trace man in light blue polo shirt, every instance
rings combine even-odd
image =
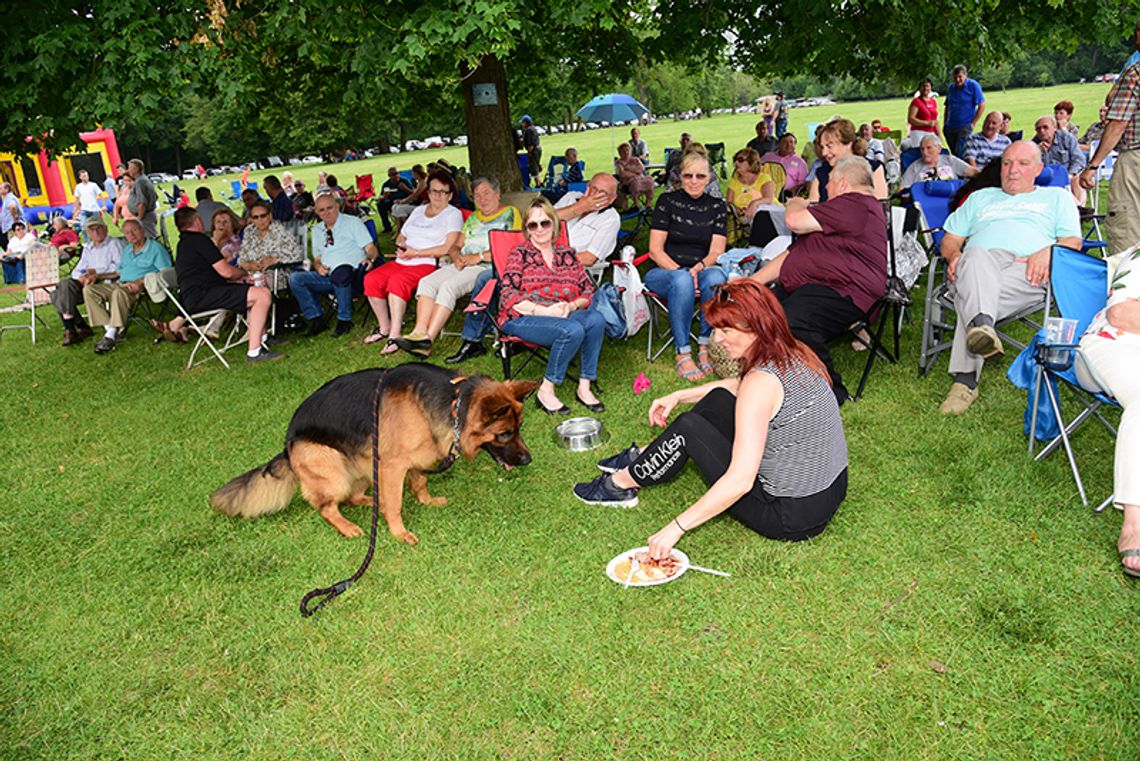
[[[985,111],[985,99],[981,88],[977,81],[968,78],[966,66],[959,64],[952,67],[952,81],[945,94],[943,133],[948,148],[957,156],[962,157],[959,148],[960,141],[970,135]]]
[[[995,323],[1040,302],[1044,296],[1052,245],[1060,245],[1079,250],[1082,246],[1078,211],[1072,195],[1063,188],[1034,186],[1043,166],[1040,149],[1030,141],[1016,141],[1001,155],[1002,188],[986,188],[975,192],[946,220],[941,249],[953,287],[957,319],[949,366],[954,382],[940,410],[945,414],[963,414],[978,397],[977,384],[985,359],[1005,353]]]
[[[304,318],[310,323],[307,335],[314,336],[329,328],[322,308],[315,294],[332,292],[336,297],[338,322],[333,336],[342,336],[352,329],[352,301],[357,268],[361,266],[368,270],[378,259],[378,250],[367,228],[359,218],[340,213],[340,202],[336,195],[329,193],[318,196],[315,208],[321,222],[312,228],[313,267],[310,271],[300,270],[290,275],[290,288],[296,297]]]

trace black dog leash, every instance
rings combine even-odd
[[[379,481],[379,438],[381,390],[384,378],[383,372],[377,382],[374,392],[373,407],[374,425],[372,437],[373,477],[373,492],[371,525],[368,550],[360,566],[352,576],[342,580],[329,587],[313,589],[304,596],[300,604],[301,617],[309,617],[330,601],[341,594],[362,577],[371,563],[374,553],[376,541],[380,508]],[[310,600],[316,597],[321,597],[312,609],[308,607]]]

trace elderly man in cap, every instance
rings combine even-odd
[[[96,326],[104,326],[105,334],[94,348],[95,353],[104,354],[114,350],[128,321],[131,307],[136,303],[145,288],[144,279],[147,274],[160,272],[164,268],[172,267],[173,263],[167,249],[155,240],[147,238],[140,222],[134,218],[124,221],[122,228],[127,243],[122,248],[116,282],[113,274],[104,273],[103,277],[83,287],[83,300],[87,305],[91,322]]]
[[[84,246],[80,259],[73,269],[70,277],[60,282],[53,296],[53,303],[62,321],[65,333],[63,345],[68,346],[76,344],[92,335],[92,331],[79,313],[78,305],[84,302],[84,289],[101,281],[118,278],[123,247],[121,239],[109,237],[106,223],[101,215],[85,219],[84,230],[90,240]]]

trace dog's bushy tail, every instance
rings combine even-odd
[[[287,456],[283,451],[263,466],[251,470],[233,479],[210,494],[211,506],[228,515],[250,518],[282,510],[289,504],[297,486],[297,479],[291,467]]]

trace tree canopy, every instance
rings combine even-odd
[[[590,96],[624,85],[659,111],[738,104],[759,94],[760,81],[772,84],[807,76],[820,85],[868,93],[911,85],[918,76],[944,77],[950,64],[961,62],[1009,81],[1028,58],[1075,53],[1083,40],[1125,40],[1140,14],[1140,0],[1106,3],[1089,0],[964,0],[952,4],[882,0],[855,2],[800,0],[755,5],[699,0],[442,0],[238,2],[233,0],[40,0],[32,26],[24,9],[10,3],[0,6],[0,23],[13,32],[0,47],[0,85],[6,97],[0,120],[0,149],[21,150],[29,136],[49,147],[65,147],[97,122],[129,133],[132,141],[164,143],[205,152],[214,162],[272,153],[290,154],[404,138],[406,130],[469,132],[462,85],[486,61],[502,64],[503,120],[515,120],[525,111],[546,122],[565,122]],[[1037,63],[1032,75],[1040,80],[1051,66]]]

